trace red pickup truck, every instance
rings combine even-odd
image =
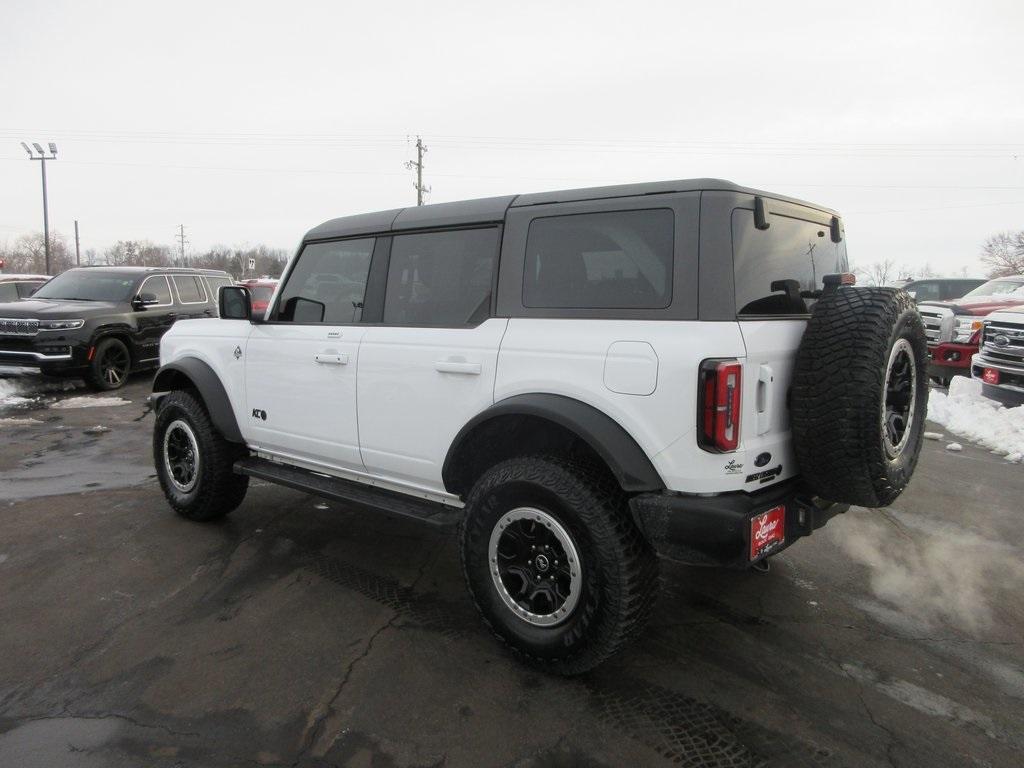
[[[992,279],[966,294],[963,298],[949,301],[929,301],[919,302],[919,311],[924,322],[930,358],[929,374],[934,381],[947,385],[955,375],[971,375],[971,358],[978,351],[983,319],[993,311],[1021,304],[1024,299],[1024,275]]]

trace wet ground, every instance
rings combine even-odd
[[[177,518],[164,503],[148,458],[152,415],[141,419],[148,382],[140,377],[118,395],[130,403],[93,408],[86,390],[35,391],[0,383],[0,766],[701,766],[1019,766],[1024,745],[1024,527],[1021,520],[1024,470],[965,442],[961,454],[944,450],[945,441],[928,441],[914,484],[888,512],[854,510],[778,557],[768,575],[664,566],[662,595],[647,633],[620,657],[589,676],[567,680],[543,676],[513,661],[481,626],[463,589],[453,533],[353,511],[286,489],[257,484],[241,508],[222,524],[196,525]]]

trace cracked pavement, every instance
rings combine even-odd
[[[0,417],[0,766],[296,766],[660,766],[1017,766],[1024,747],[1024,533],[1019,519],[1024,471],[964,442],[962,453],[944,452],[942,442],[927,441],[912,487],[886,512],[855,509],[776,558],[768,575],[662,565],[663,588],[652,624],[626,652],[590,675],[570,680],[549,677],[516,662],[487,634],[463,587],[454,532],[351,509],[289,490],[254,482],[243,506],[221,524],[196,525],[177,518],[164,503],[149,463],[151,416],[140,421],[148,380],[139,376],[122,392],[130,407],[47,410],[48,403],[82,391],[52,391]],[[112,431],[86,434],[98,422]]]

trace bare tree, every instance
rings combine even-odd
[[[858,267],[854,269],[854,274],[858,276],[858,281],[871,286],[882,286],[897,278],[897,269],[895,260],[890,257],[881,261],[875,262],[864,267]]]
[[[5,260],[5,273],[22,273],[45,274],[46,263],[43,233],[32,233],[18,238],[12,246],[5,246],[0,253],[0,257]],[[73,265],[73,256],[69,251],[66,239],[58,233],[50,233],[50,259],[52,274],[57,274]]]
[[[981,259],[990,269],[989,277],[997,277],[1024,274],[1024,229],[1013,232],[1001,232],[987,239],[982,248]]]

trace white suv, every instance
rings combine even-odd
[[[759,565],[851,504],[886,505],[905,487],[916,464],[927,396],[926,341],[911,298],[895,288],[850,288],[842,221],[830,209],[706,179],[522,195],[411,208],[334,219],[311,230],[290,263],[264,316],[254,318],[245,288],[222,288],[219,319],[178,322],[162,339],[153,455],[169,503],[188,519],[209,521],[240,505],[250,476],[438,524],[461,523],[464,569],[470,592],[492,630],[525,657],[562,674],[589,670],[619,648],[642,623],[654,599],[657,556],[740,568]]]

